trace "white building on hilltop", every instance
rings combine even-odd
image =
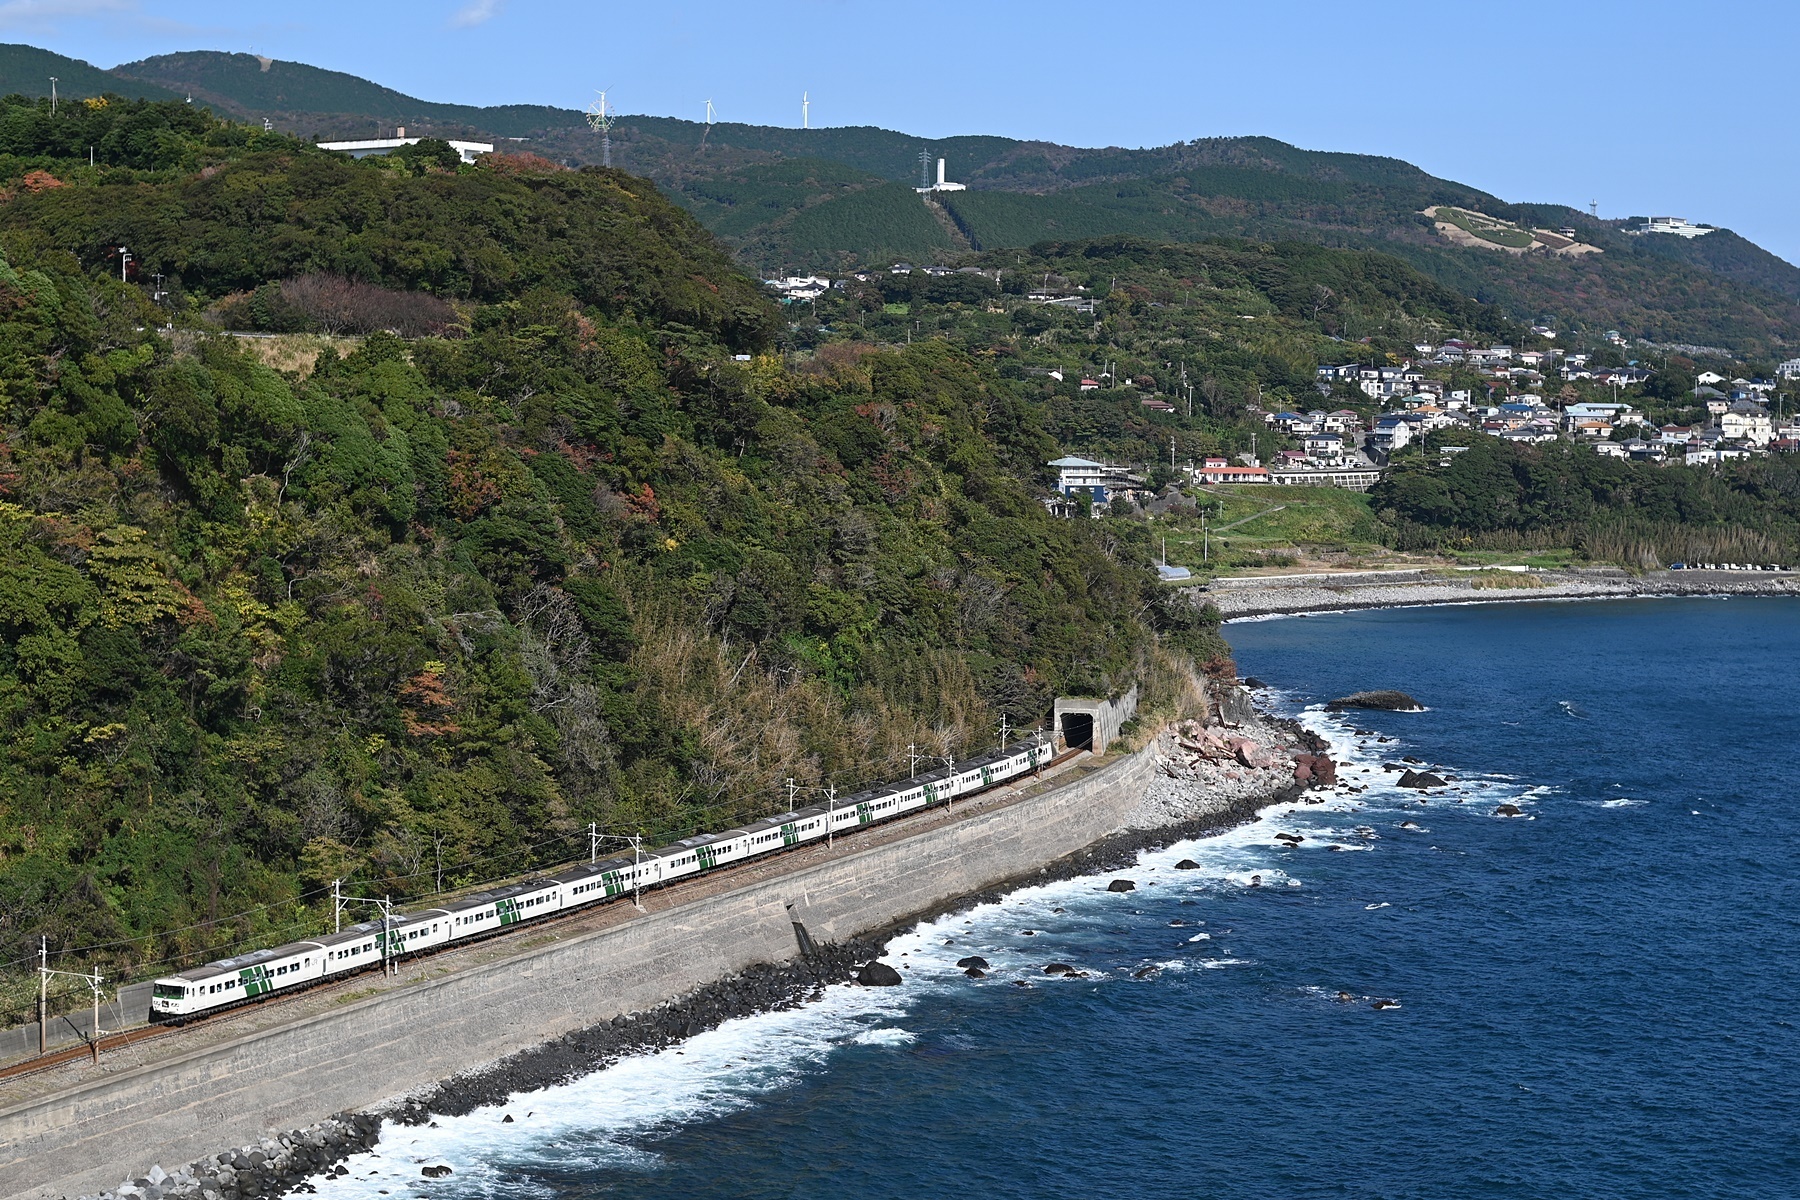
[[[1715,227],[1704,225],[1695,225],[1680,217],[1660,216],[1654,216],[1647,218],[1643,226],[1625,231],[1634,235],[1655,233],[1670,234],[1690,239],[1705,235],[1715,231]]]
[[[965,184],[946,181],[946,160],[940,157],[937,161],[937,179],[934,185],[915,189],[919,194],[926,195],[936,192],[950,192],[967,190]]]
[[[407,137],[403,126],[397,130],[398,137],[316,143],[317,148],[329,151],[345,152],[356,158],[378,155],[385,155],[404,146],[417,145],[422,139],[418,137]],[[477,154],[493,153],[493,144],[448,139],[448,144],[457,151],[463,163],[468,164],[475,162]]]

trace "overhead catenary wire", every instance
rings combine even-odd
[[[66,947],[52,952],[51,957],[60,962],[200,930],[213,929],[278,908],[304,905],[307,901],[331,894],[330,886],[320,886],[287,898],[260,904],[242,911],[178,927],[85,946]],[[464,870],[478,864],[532,854],[545,848],[588,836],[587,830],[579,829],[528,845],[401,875],[380,875],[381,880],[391,883],[436,876],[442,872]],[[269,938],[290,933],[302,938],[313,923],[313,914],[305,913],[296,921],[253,932],[227,942],[213,943],[207,952],[230,951],[253,942],[267,945]],[[407,903],[418,903],[498,885],[513,877],[509,874],[407,897]],[[132,964],[134,972],[193,959],[199,951],[187,950]],[[816,785],[795,785],[789,796],[789,810],[795,791],[827,795],[833,803],[838,788],[826,782]],[[698,826],[676,831],[662,831],[649,835],[633,834],[645,840],[675,840],[702,832]],[[895,765],[917,756],[902,752],[884,759],[864,759],[863,770]],[[594,831],[638,830],[642,827],[628,823],[593,824]],[[0,963],[0,973],[34,960],[33,954]],[[527,868],[528,872],[564,865],[556,863]],[[836,772],[826,774],[826,781],[835,777]]]

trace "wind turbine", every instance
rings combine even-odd
[[[705,103],[706,108],[703,135],[697,153],[704,151],[715,116],[714,102],[709,98]]]
[[[803,129],[810,129],[809,108],[809,93],[803,92],[802,106],[803,120]]]
[[[608,109],[605,90],[599,90],[599,99],[585,111],[591,130],[601,135],[602,143],[603,165],[610,168],[610,129],[616,121],[616,113]]]

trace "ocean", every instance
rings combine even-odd
[[[428,1128],[389,1127],[376,1151],[349,1159],[350,1176],[315,1182],[322,1197],[686,1198],[987,1196],[1520,1197],[1772,1197],[1800,1195],[1800,1050],[1795,1007],[1800,988],[1799,818],[1785,766],[1800,713],[1800,601],[1687,599],[1598,603],[1531,603],[1364,612],[1239,623],[1226,628],[1242,671],[1269,684],[1263,700],[1328,737],[1356,794],[1268,811],[1258,824],[1146,854],[1129,870],[1041,887],[923,925],[891,943],[903,988],[835,988],[806,1008],[732,1022],[675,1048]],[[1373,687],[1408,691],[1426,712],[1324,714],[1324,700]],[[1456,776],[1449,791],[1423,798],[1392,786],[1403,756]],[[968,954],[990,960],[990,977],[971,981],[953,964]],[[1118,876],[1137,881],[1129,894],[1104,890]],[[422,1179],[424,1165],[451,1167],[448,1178]],[[1045,976],[1054,961],[1082,974]]]

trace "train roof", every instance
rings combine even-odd
[[[225,959],[219,960],[167,977],[180,979],[190,982],[236,973],[241,970],[312,951],[325,949],[321,941],[299,941],[275,947],[252,951]]]

